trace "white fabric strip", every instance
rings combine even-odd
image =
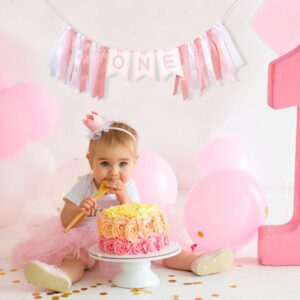
[[[61,79],[61,74],[59,74],[59,67],[61,56],[62,48],[64,45],[63,41],[65,38],[68,31],[70,27],[67,23],[64,23],[63,27],[59,36],[53,48],[52,49],[51,56],[49,60],[49,65],[51,69],[51,76]]]
[[[219,29],[222,34],[223,35],[226,46],[228,49],[236,68],[237,68],[243,65],[244,63],[244,62],[239,53],[236,46],[231,37],[229,33],[222,23],[217,23],[215,26]]]

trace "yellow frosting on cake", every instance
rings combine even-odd
[[[111,207],[102,211],[106,216],[107,218],[111,219],[120,218],[122,217],[131,219],[140,216],[151,216],[155,213],[161,212],[161,210],[159,206],[150,204],[148,203],[127,203],[125,204]]]

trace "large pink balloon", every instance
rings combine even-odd
[[[5,92],[21,102],[28,111],[31,117],[32,121],[32,126],[31,139],[36,141],[47,137],[54,128],[57,123],[59,115],[59,106],[57,101],[47,93],[45,89],[41,86],[35,83],[25,82],[13,86],[6,90]]]
[[[300,44],[300,36],[299,32],[300,24],[300,5],[299,0],[291,0],[287,1],[279,0],[264,0],[251,21],[251,25],[262,40],[278,54],[281,55],[286,53]]]
[[[19,101],[9,96],[5,93],[1,93],[0,96],[0,159],[4,159],[10,157],[14,155],[24,147],[27,143],[30,137],[31,131],[31,119],[29,114],[27,110],[21,105]]]
[[[218,138],[205,145],[198,155],[196,165],[197,174],[197,178],[199,178],[207,175],[218,170],[229,169],[234,169],[244,171],[254,176],[256,175],[257,171],[257,165],[256,160],[254,156],[248,148],[242,143],[238,140],[231,138]]]
[[[9,87],[10,83],[7,77],[8,76],[3,75],[5,74],[0,73],[0,91],[2,91],[4,89]]]
[[[158,155],[150,151],[141,152],[134,168],[133,177],[136,182],[140,197],[141,201],[150,203],[163,205],[168,204],[175,203],[177,196],[177,180],[173,170],[169,164],[165,159]]]
[[[199,245],[196,249],[210,251],[223,247],[229,247],[236,250],[245,245],[253,238],[259,226],[263,224],[266,218],[266,200],[263,191],[257,182],[249,175],[243,172],[235,170],[221,170],[200,179],[190,192],[185,204],[184,215],[184,220],[187,231],[189,235],[195,243]]]

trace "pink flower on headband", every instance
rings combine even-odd
[[[108,121],[106,120],[95,112],[93,110],[90,115],[89,113],[86,118],[87,119],[83,119],[83,122],[86,127],[90,130],[89,139],[97,140],[98,139],[101,137],[101,133],[102,131],[107,132],[110,130],[110,126],[111,126],[113,122],[112,121]]]

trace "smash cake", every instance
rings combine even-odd
[[[107,209],[103,209],[97,218],[97,228],[99,236],[98,244],[99,250],[109,254],[124,255],[134,255],[152,253],[156,252],[168,246],[169,244],[169,239],[167,234],[168,228],[167,218],[159,206],[146,203],[127,203],[125,204],[111,207]]]

